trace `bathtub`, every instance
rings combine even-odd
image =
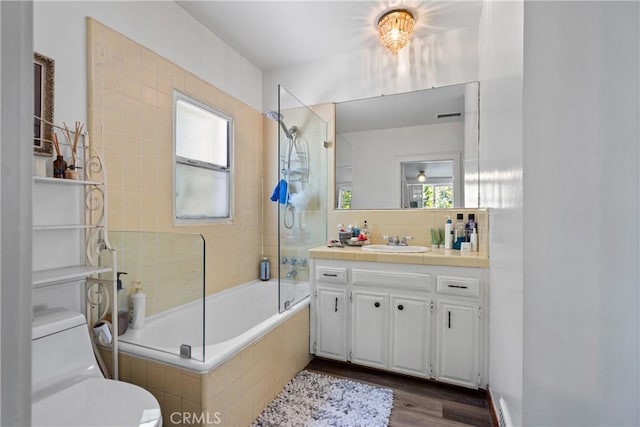
[[[285,311],[278,313],[278,281],[274,279],[266,282],[259,281],[251,282],[217,293],[206,298],[203,307],[202,300],[186,304],[159,314],[146,318],[144,327],[140,329],[129,328],[126,333],[119,337],[119,352],[144,359],[148,359],[171,365],[197,373],[206,373],[214,369],[291,317],[308,307],[310,286],[308,282],[283,282],[281,287],[282,293],[282,305],[289,308]],[[180,357],[180,347],[184,344],[191,346],[191,358]]]

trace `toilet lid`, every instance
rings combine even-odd
[[[114,426],[123,427],[128,426],[153,427],[162,426],[160,406],[152,394],[140,387],[128,383],[100,378],[89,378],[32,404],[32,426]]]

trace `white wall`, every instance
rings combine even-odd
[[[172,1],[36,1],[34,5],[34,50],[55,59],[55,121],[72,123],[76,120],[87,122],[85,17],[90,16],[150,49],[259,111],[262,104],[262,72],[213,34]]]
[[[277,85],[281,84],[307,105],[311,105],[357,99],[462,83],[478,80],[478,28],[472,28],[440,33],[422,38],[414,38],[409,45],[402,50],[394,57],[382,46],[334,56],[313,63],[264,71],[262,87],[263,110],[275,109],[277,99]]]
[[[640,225],[638,188],[639,174],[639,25],[639,2],[526,2],[524,9],[524,187],[526,204],[524,242],[524,425],[639,425],[639,298],[638,229]]]
[[[358,132],[342,133],[339,144],[344,143],[343,139],[352,144],[352,159],[357,159],[352,165],[352,192],[351,209],[372,209],[399,208],[401,201],[401,162],[410,160],[415,161],[428,160],[432,154],[457,153],[459,159],[464,147],[464,122],[451,122],[431,125]]]
[[[480,27],[480,182],[481,206],[490,208],[490,267],[489,358],[489,382],[495,402],[503,397],[515,425],[522,425],[523,395],[522,363],[523,323],[523,198],[522,177],[523,151],[522,128],[523,29],[523,0],[508,2],[488,2],[484,4]]]
[[[1,412],[0,425],[30,425],[31,405],[31,188],[31,168],[33,124],[33,102],[32,5],[30,1],[18,2],[0,2],[0,86],[2,95],[0,109],[0,159],[1,163],[0,188],[0,260],[1,268],[0,302],[0,346],[2,350],[0,357],[0,404]]]

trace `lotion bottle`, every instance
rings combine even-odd
[[[445,225],[444,248],[447,249],[451,249],[452,247],[453,231],[453,227],[452,223],[451,218],[450,216],[447,216],[447,220]]]
[[[143,328],[146,314],[146,296],[143,292],[142,287],[142,282],[137,280],[135,293],[131,295],[130,299],[131,299],[132,311],[131,328],[138,329]]]

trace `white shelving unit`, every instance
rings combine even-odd
[[[46,295],[56,295],[71,283],[84,281],[84,299],[86,303],[86,317],[90,320],[90,303],[87,298],[89,287],[96,283],[112,288],[105,291],[112,294],[110,307],[112,313],[117,313],[117,303],[115,282],[117,263],[116,251],[109,243],[107,232],[106,207],[106,175],[100,156],[90,151],[87,133],[83,133],[78,148],[78,166],[82,165],[79,180],[37,176],[33,177],[33,224],[34,269],[32,277],[32,289],[55,293]],[[117,316],[113,316],[112,322],[114,333],[111,347],[113,355],[112,377],[118,379],[118,356]],[[111,266],[99,266],[99,256],[105,251],[110,252]],[[70,145],[61,143],[61,148],[66,159],[71,157]],[[103,273],[110,273],[110,278],[105,280],[98,277]],[[59,133],[62,129],[55,125],[51,124]]]

